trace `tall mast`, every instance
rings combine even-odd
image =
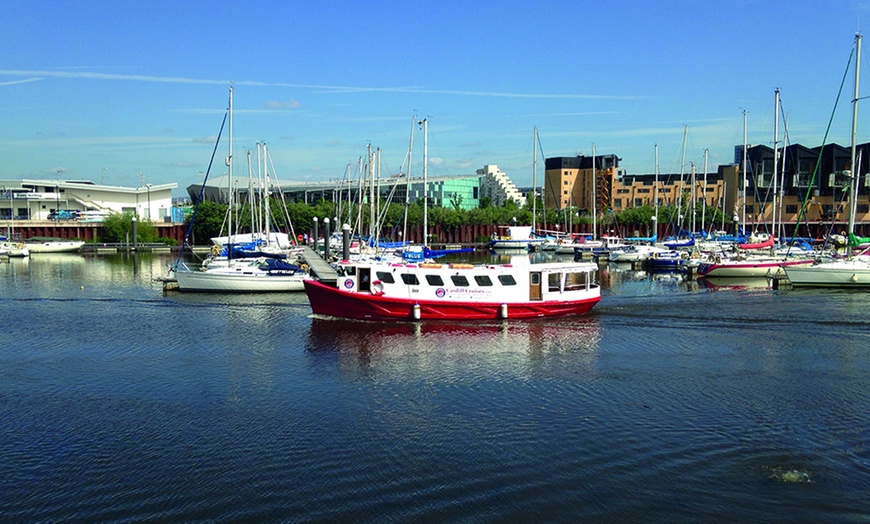
[[[262,171],[263,175],[261,181],[262,186],[261,203],[263,208],[262,219],[263,220],[261,232],[266,236],[264,240],[268,245],[271,240],[270,190],[270,181],[268,171],[268,152],[266,142],[262,144],[263,155],[263,167]],[[260,219],[258,215],[258,220]]]
[[[405,242],[407,238],[407,230],[408,206],[410,202],[410,198],[412,159],[413,146],[415,125],[416,121],[416,114],[412,118],[412,122],[409,141],[408,162],[408,166],[406,176],[406,191],[405,208],[403,229],[402,236],[402,242]]]
[[[747,111],[743,110],[743,139],[742,162],[742,182],[740,187],[737,192],[738,199],[742,194],[742,215],[741,222],[744,233],[746,229],[746,206],[747,200],[746,196],[747,180]],[[723,200],[723,215],[725,212]]]
[[[375,156],[373,151],[372,153],[372,145],[369,143],[369,177],[368,175],[369,183],[369,239],[370,243],[374,239],[375,233]]]
[[[682,145],[679,185],[677,197],[677,202],[678,222],[677,227],[682,231],[683,223],[682,197],[684,186],[685,158],[686,150],[687,132],[688,126],[684,124],[684,133]],[[679,235],[679,230],[674,234]]]
[[[776,230],[776,219],[777,197],[777,177],[779,152],[778,147],[778,131],[779,109],[779,102],[780,88],[775,88],[775,108],[774,139],[773,180],[773,187],[772,206],[771,213],[772,217],[771,228],[771,234],[775,236]]]
[[[849,234],[854,234],[854,223],[856,210],[857,200],[858,179],[860,171],[859,167],[856,163],[856,141],[858,110],[860,67],[862,35],[859,32],[855,37],[856,50],[855,71],[851,137],[851,166],[850,199],[850,211],[848,229]]]
[[[696,182],[695,165],[694,161],[691,161],[691,202],[691,211],[692,215],[691,224],[691,229],[690,233],[694,234],[696,227],[696,200],[697,202],[696,193]]]
[[[658,179],[659,175],[659,168],[658,147],[655,143],[655,169],[654,192],[654,214],[652,218],[654,227],[653,235],[657,235],[658,229],[657,221],[658,219],[659,199],[658,195],[659,181]]]
[[[232,167],[233,145],[233,113],[232,109],[233,103],[233,89],[232,85],[229,89],[228,116],[228,155],[226,160],[226,164],[228,169],[228,200],[229,204],[228,209],[228,244],[227,255],[228,259],[232,259],[232,251],[231,247],[233,235],[232,219],[233,215],[233,194],[232,175],[233,171]]]
[[[424,246],[428,245],[428,163],[428,119],[424,119],[418,123],[422,123],[424,136],[423,155],[423,198],[424,202],[423,211],[423,244]]]
[[[708,163],[708,159],[709,149],[705,148],[704,153],[704,168],[703,185],[702,194],[703,198],[702,203],[702,219],[701,228],[702,232],[705,231],[706,202],[707,182]]]
[[[593,240],[597,240],[597,184],[596,161],[596,150],[594,142],[592,145],[592,220]]]
[[[536,222],[537,216],[536,212],[537,192],[537,132],[537,128],[535,125],[533,136],[533,190],[532,194],[533,200],[533,231],[536,231]]]

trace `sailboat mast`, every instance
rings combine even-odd
[[[860,170],[856,163],[856,142],[859,94],[860,67],[862,36],[859,32],[855,37],[856,50],[855,73],[851,137],[851,172],[852,178],[850,184],[850,211],[848,229],[849,234],[854,234],[854,223],[856,211],[857,199],[858,179]]]
[[[695,164],[692,160],[690,164],[691,166],[691,209],[692,216],[691,223],[691,233],[694,234],[696,227],[696,204],[697,200],[696,195],[696,183]]]
[[[423,244],[424,246],[428,245],[428,179],[428,119],[423,119],[421,122],[423,126],[424,137],[423,156],[423,198],[424,202],[423,211]]]
[[[597,240],[597,184],[596,161],[596,150],[594,142],[592,145],[592,226],[593,240]]]
[[[410,202],[410,197],[412,161],[414,134],[416,119],[416,114],[412,118],[412,122],[409,141],[408,162],[408,166],[406,176],[406,192],[403,231],[402,234],[402,242],[406,242],[407,235],[408,206]]]
[[[232,248],[233,228],[232,224],[233,210],[232,208],[233,204],[232,166],[233,146],[233,87],[229,87],[228,118],[228,155],[226,160],[226,164],[228,169],[228,225],[228,243],[227,255],[229,261],[232,257]]]
[[[267,160],[268,158],[267,145],[263,142],[263,165],[262,188],[261,199],[263,210],[262,216],[263,218],[263,222],[261,230],[265,236],[265,242],[268,244],[271,240],[270,192],[270,181],[268,173],[268,165]]]
[[[536,224],[537,216],[536,212],[537,194],[537,126],[534,127],[533,142],[533,190],[532,194],[533,202],[532,208],[533,212],[533,231],[536,231]]]
[[[688,126],[684,124],[684,133],[682,145],[679,186],[677,200],[678,223],[677,224],[678,230],[682,230],[683,224],[682,196],[684,188],[685,157],[686,152],[687,132]],[[679,231],[678,231],[674,234],[679,235]]]
[[[658,227],[658,219],[659,199],[658,195],[659,183],[659,161],[658,146],[656,143],[654,147],[655,155],[655,169],[654,192],[654,214],[652,218],[654,229],[653,234],[657,239]]]
[[[702,203],[702,215],[701,228],[702,232],[705,231],[706,204],[707,181],[708,165],[708,159],[709,149],[705,147],[704,154],[704,166],[703,185],[702,194],[703,198]]]
[[[743,139],[742,162],[742,182],[740,187],[737,192],[738,197],[742,196],[742,216],[741,221],[744,233],[746,229],[746,210],[747,166],[747,111],[743,110]],[[723,203],[723,214],[726,212],[724,206],[724,200]]]
[[[772,206],[771,213],[772,217],[771,226],[771,233],[773,236],[776,232],[776,220],[777,198],[777,182],[778,160],[779,155],[778,144],[779,102],[780,88],[775,88],[775,109],[774,138],[773,147],[774,151],[773,168],[773,185]]]

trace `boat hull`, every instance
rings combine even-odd
[[[47,242],[41,242],[27,243],[27,248],[31,254],[36,253],[54,253],[77,252],[81,249],[84,244],[84,241],[49,241]]]
[[[253,275],[235,274],[216,274],[203,271],[176,271],[175,276],[180,291],[214,292],[225,293],[283,292],[298,292],[304,290],[303,282],[310,277],[297,275],[277,275],[257,274]]]
[[[784,275],[784,268],[799,266],[805,266],[813,264],[814,260],[807,259],[807,260],[783,261],[727,261],[719,263],[709,262],[704,262],[699,265],[696,273],[698,276],[715,277],[743,277],[748,278],[757,277],[780,276]]]
[[[358,293],[348,293],[314,280],[307,280],[304,284],[313,312],[318,315],[364,320],[431,320],[435,319],[448,320],[472,320],[518,318],[529,318],[580,315],[588,313],[600,299],[601,295],[573,301],[530,301],[506,304],[501,302],[457,301],[399,298]]]
[[[828,287],[851,288],[863,288],[870,287],[870,264],[844,261],[835,263],[809,266],[786,268],[787,277],[793,286],[800,287]]]

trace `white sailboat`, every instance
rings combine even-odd
[[[793,286],[802,287],[870,287],[870,249],[866,249],[856,256],[851,256],[846,259],[822,262],[810,266],[786,268],[786,273]],[[852,119],[851,150],[851,162],[852,178],[850,184],[850,190],[851,208],[849,222],[849,232],[854,233],[855,205],[860,177],[860,169],[856,162],[856,141],[862,35],[856,33],[855,40],[856,51],[855,60],[855,74]]]
[[[271,257],[259,257],[255,259],[246,259],[232,260],[231,249],[228,264],[201,270],[191,270],[184,264],[178,263],[174,271],[179,291],[228,292],[234,293],[243,292],[273,292],[304,291],[304,281],[312,278],[301,267],[287,262],[281,258]],[[233,156],[232,127],[232,103],[233,89],[230,88],[228,111],[228,134],[229,150],[227,160],[229,185],[232,194],[232,160]],[[232,231],[232,223],[230,218],[229,230]],[[232,211],[228,214],[232,218]],[[233,242],[238,240],[233,238]]]

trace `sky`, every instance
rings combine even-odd
[[[774,89],[781,89],[779,140],[814,147],[826,141],[849,145],[854,71],[848,68],[855,34],[870,17],[870,1],[620,1],[464,1],[340,2],[118,1],[5,0],[0,33],[0,179],[38,178],[76,180],[123,186],[177,183],[180,197],[188,186],[225,173],[226,130],[210,172],[209,164],[233,85],[234,174],[246,175],[245,151],[265,142],[279,182],[340,180],[349,169],[353,177],[368,145],[381,149],[381,174],[423,175],[423,141],[418,119],[428,120],[428,175],[467,175],[494,163],[521,187],[543,182],[544,157],[614,153],[627,174],[654,173],[657,161],[661,173],[703,172],[706,150],[708,171],[734,161],[734,147],[743,143],[745,111],[747,143],[774,145]],[[539,131],[537,172],[534,168],[533,128]],[[858,142],[870,141],[859,116]],[[413,131],[413,165],[405,163]],[[870,48],[862,53],[861,70],[866,72]]]

